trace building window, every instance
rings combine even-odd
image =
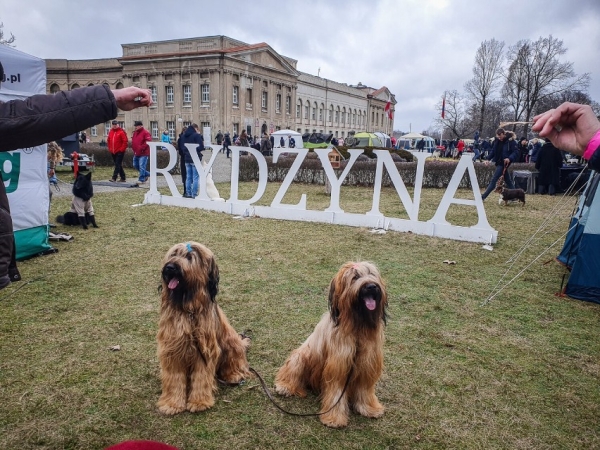
[[[90,130],[90,133],[92,137],[97,137],[97,126],[92,126]]]
[[[340,114],[340,112],[338,108],[335,112],[335,123],[339,124]]]
[[[172,86],[166,86],[166,101],[167,105],[172,105],[174,102],[174,87]]]
[[[202,95],[201,96],[201,100],[202,104],[206,104],[210,102],[210,91],[209,84],[203,84],[201,87],[201,91]]]
[[[312,111],[311,118],[313,121],[316,120],[316,114],[317,109],[316,102],[312,108]]]
[[[201,135],[203,132],[204,128],[209,127],[210,127],[210,122],[201,122],[200,131]]]
[[[333,120],[333,104],[328,111],[328,122],[332,122]]]
[[[53,94],[57,94],[55,93],[60,92],[60,89],[58,85],[56,84],[52,84],[50,88],[50,93]]]
[[[239,133],[239,123],[233,123],[233,133],[234,135],[238,135]]]
[[[296,106],[296,118],[298,118],[299,120],[301,113],[301,106],[302,105],[298,104]]]
[[[239,103],[238,97],[239,95],[239,87],[237,86],[233,86],[233,90],[232,101],[234,105],[238,105]]]
[[[155,86],[150,86],[151,94],[151,98],[154,105],[156,106],[157,102],[157,87]]]
[[[323,111],[322,104],[320,109],[319,107],[319,122],[322,122],[323,120]]]
[[[184,85],[183,88],[183,100],[184,104],[190,104],[192,100],[192,86],[190,85]]]
[[[253,103],[253,93],[252,88],[247,88],[246,93],[246,108],[251,109],[252,109]]]
[[[169,138],[172,140],[176,139],[175,138],[175,122],[173,121],[167,121],[166,124],[167,129],[169,134]]]
[[[286,96],[286,113],[289,114],[291,113],[291,98],[290,96]]]
[[[279,113],[281,108],[281,94],[277,94],[276,97],[276,103],[275,108],[277,113]]]
[[[159,131],[158,122],[156,121],[151,121],[150,123],[151,135],[153,139],[158,139],[159,137]]]
[[[268,93],[266,92],[262,92],[261,99],[261,107],[263,111],[265,111],[267,110],[268,100]]]
[[[310,106],[309,105],[308,103],[305,107],[304,114],[304,119],[308,119]]]
[[[111,128],[111,122],[109,121],[104,123],[104,136],[107,137]]]

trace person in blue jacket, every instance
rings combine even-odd
[[[512,180],[508,171],[508,166],[519,159],[519,151],[513,133],[502,128],[496,129],[496,138],[488,155],[487,159],[493,161],[496,167],[494,174],[486,190],[482,195],[482,200],[485,200],[490,193],[494,190],[499,179],[504,175],[505,184],[507,188],[514,189],[514,185]]]

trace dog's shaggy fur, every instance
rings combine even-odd
[[[320,393],[321,400],[320,421],[330,427],[339,428],[347,425],[350,407],[363,416],[375,418],[382,416],[385,410],[375,395],[375,385],[383,371],[383,349],[387,302],[387,295],[385,285],[376,267],[369,262],[349,262],[343,265],[331,282],[329,293],[329,311],[323,315],[313,332],[299,348],[293,351],[276,375],[275,386],[277,393],[286,396],[306,396],[307,388]]]
[[[228,383],[239,383],[250,375],[246,354],[251,339],[238,335],[215,300],[218,292],[219,272],[213,253],[205,246],[196,242],[175,244],[164,257],[162,272],[162,291],[159,327],[157,337],[162,386],[162,394],[157,404],[160,412],[170,415],[187,410],[191,412],[203,411],[213,406],[218,379]]]

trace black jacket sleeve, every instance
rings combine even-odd
[[[6,151],[39,145],[76,133],[89,127],[116,118],[118,110],[115,99],[109,87],[102,85],[80,88],[70,91],[62,91],[52,95],[35,95],[24,100],[12,100],[8,102],[0,102],[0,151]]]

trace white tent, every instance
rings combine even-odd
[[[281,148],[280,143],[280,138],[283,137],[284,139],[286,149],[289,147],[288,137],[290,136],[294,139],[295,143],[295,148],[303,148],[303,144],[302,135],[296,131],[288,130],[277,130],[270,135],[274,137],[274,148]]]
[[[16,254],[18,260],[27,258],[51,248],[48,242],[48,222],[49,188],[47,173],[46,144],[40,146],[7,152],[0,152],[0,167],[10,206],[16,244]],[[0,85],[0,101],[26,98],[34,94],[46,94],[46,68],[44,60],[31,56],[5,45],[0,45],[0,58],[5,74],[5,79]]]

